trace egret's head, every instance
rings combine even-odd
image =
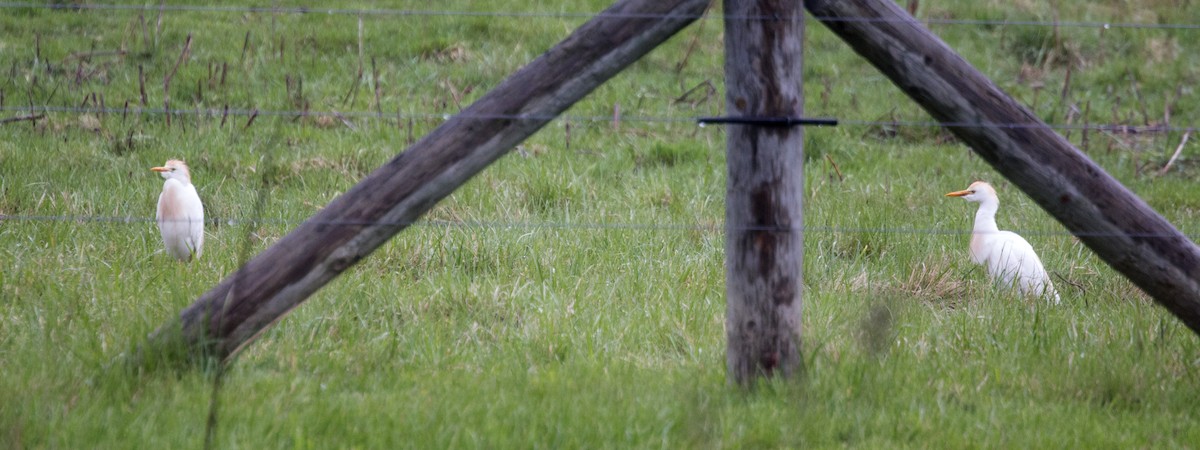
[[[950,197],[960,197],[967,201],[976,202],[982,202],[986,200],[997,198],[996,192],[988,183],[981,181],[976,181],[969,186],[966,190],[951,192],[944,195]]]
[[[163,167],[155,167],[151,168],[152,171],[159,172],[164,179],[176,179],[190,184],[190,173],[188,167],[182,160],[167,160]]]

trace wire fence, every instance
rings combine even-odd
[[[42,105],[0,105],[0,113],[18,114],[14,117],[0,118],[0,125],[14,121],[38,121],[48,113],[113,115],[192,116],[204,118],[249,117],[309,117],[324,116],[360,120],[441,120],[461,119],[478,120],[524,120],[609,123],[614,122],[690,124],[705,128],[702,117],[689,115],[665,116],[612,114],[608,115],[559,115],[553,116],[492,114],[484,115],[461,112],[365,111],[260,109],[239,107],[166,108],[127,104],[122,107]],[[589,19],[600,17],[656,19],[681,16],[642,14],[632,15],[601,12],[476,11],[437,9],[335,8],[297,6],[272,6],[168,4],[127,4],[0,2],[0,10],[29,8],[62,11],[126,11],[164,13],[210,13],[321,14],[355,16],[468,17],[501,18]],[[988,128],[1011,129],[1047,128],[1060,131],[1095,131],[1117,135],[1189,133],[1200,126],[1194,124],[1052,123],[947,122],[932,120],[868,120],[838,117],[837,126],[877,128]],[[321,222],[326,225],[355,226],[373,225],[503,229],[512,228],[648,230],[670,230],[724,232],[728,229],[723,225],[664,223],[504,222],[461,222],[421,220],[409,223]],[[962,26],[1022,26],[1114,29],[1185,30],[1200,29],[1200,24],[1190,24],[1040,20],[918,18],[920,22],[931,25]],[[970,234],[971,230],[900,227],[822,227],[752,227],[747,230],[780,231],[798,231],[810,233]],[[0,214],[0,222],[49,222],[139,224],[156,222],[153,217]],[[209,218],[208,223],[216,225],[270,224],[296,226],[306,220],[258,218]],[[742,19],[777,20],[774,16],[730,16],[711,12],[687,17],[706,20]],[[1024,234],[1050,236],[1072,236],[1064,230],[1016,230]],[[864,17],[838,18],[811,17],[821,21],[886,22],[881,19]],[[1144,238],[1167,237],[1157,235],[1130,233],[1098,233],[1090,236],[1122,236]]]
[[[968,229],[901,227],[819,226],[782,227],[776,226],[748,226],[730,227],[725,224],[608,222],[460,221],[437,220],[394,221],[330,220],[271,218],[206,218],[205,223],[209,225],[226,226],[258,226],[262,225],[297,226],[306,223],[313,225],[359,227],[374,226],[394,226],[457,229],[518,229],[522,230],[539,229],[620,231],[677,231],[723,233],[733,230],[742,231],[793,232],[824,234],[972,235],[976,231]],[[50,222],[128,225],[143,225],[157,223],[156,218],[143,216],[46,215],[0,215],[0,222]],[[1080,232],[1074,233],[1063,230],[1031,229],[1015,229],[1010,231],[1023,235],[1053,237],[1088,237],[1175,238],[1173,234],[1134,232]],[[1184,233],[1190,238],[1200,237],[1200,233]]]
[[[477,114],[461,112],[402,112],[319,110],[276,110],[233,108],[172,108],[132,106],[128,107],[47,106],[2,106],[0,112],[22,114],[16,117],[26,120],[41,120],[30,115],[40,113],[57,113],[126,115],[193,116],[213,118],[228,116],[318,117],[323,116],[375,120],[449,120],[453,118],[479,120],[513,121],[520,120],[587,122],[609,123],[613,122],[690,123],[702,127],[709,126],[702,122],[703,116],[654,116],[617,114],[611,115],[593,115]],[[1089,130],[1109,132],[1119,134],[1136,134],[1184,132],[1200,128],[1196,125],[1163,124],[1133,125],[1126,123],[1024,123],[976,122],[950,122],[930,120],[868,120],[837,118],[835,126],[886,127],[1031,129],[1075,130],[1082,131]]]
[[[328,117],[394,120],[448,120],[453,117],[480,120],[545,120],[560,119],[576,122],[647,122],[676,123],[697,122],[700,117],[684,116],[609,115],[565,115],[549,117],[526,115],[480,115],[457,112],[399,111],[384,113],[381,108],[374,111],[302,110],[277,110],[244,108],[159,108],[142,106],[126,107],[39,105],[17,106],[5,105],[0,95],[0,111],[28,115],[0,120],[8,121],[41,119],[32,114],[54,112],[67,113],[221,117],[238,116]],[[608,17],[621,18],[666,18],[681,17],[724,20],[732,18],[762,20],[779,20],[773,16],[732,16],[710,12],[697,16],[683,16],[656,14],[617,14],[605,12],[541,12],[490,10],[478,11],[439,9],[358,8],[325,8],[306,6],[278,6],[167,4],[124,4],[0,2],[0,9],[40,9],[62,11],[128,11],[166,13],[266,13],[295,15],[316,14],[363,16],[388,16],[503,17],[561,19]],[[918,120],[868,120],[839,117],[839,125],[848,126],[878,127],[1037,128],[1060,130],[1101,131],[1127,135],[1136,134],[1184,132],[1200,127],[1195,124],[1150,123],[1149,117],[1143,117],[1145,124],[1087,122],[1079,123],[1070,122],[1071,113],[1067,112],[1069,122],[1041,124],[977,122],[973,123]],[[1004,19],[966,19],[924,18],[919,21],[928,24],[966,26],[1024,26],[1114,29],[1187,30],[1200,28],[1200,24]],[[866,17],[812,17],[816,20],[883,23],[891,20]],[[1067,104],[1052,107],[1071,109],[1079,105]]]
[[[451,17],[590,19],[599,17],[660,19],[667,18],[683,18],[709,20],[741,19],[760,20],[780,20],[775,16],[746,16],[711,13],[700,15],[658,14],[636,14],[601,12],[539,12],[517,11],[486,11],[378,8],[331,8],[308,6],[271,6],[267,7],[236,5],[223,6],[178,4],[87,4],[12,2],[0,2],[0,9],[26,8],[55,10],[90,11],[184,12],[302,14],[316,14],[366,16],[408,16],[419,17],[440,16]],[[1200,24],[1188,23],[1152,23],[1105,21],[1078,21],[1011,19],[976,19],[918,18],[919,22],[930,25],[971,26],[1026,26],[1068,28],[1163,30],[1200,30]],[[909,21],[866,17],[823,17],[809,16],[815,20],[826,22],[855,22],[874,23],[905,22]]]

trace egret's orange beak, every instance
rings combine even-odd
[[[950,197],[960,197],[968,195],[972,193],[970,190],[963,190],[959,191],[952,192],[945,194],[945,196]]]
[[[171,170],[165,167],[152,167],[154,168],[149,169],[156,172],[167,172]]]

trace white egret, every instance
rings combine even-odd
[[[189,169],[182,160],[168,160],[163,167],[155,167],[150,169],[159,173],[165,180],[157,207],[156,218],[167,253],[179,260],[188,261],[201,256],[204,234],[204,213],[202,204],[195,188],[191,182]]]
[[[995,216],[999,206],[999,201],[995,190],[987,183],[977,180],[965,190],[947,193],[946,196],[957,197],[980,204],[976,214],[970,245],[970,257],[975,264],[985,264],[989,275],[993,280],[998,280],[1003,286],[1016,287],[1024,295],[1031,295],[1051,300],[1056,304],[1060,302],[1060,298],[1040,260],[1030,244],[1022,237],[1010,231],[1000,231],[996,223]]]

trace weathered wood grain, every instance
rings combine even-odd
[[[726,255],[727,309],[726,321],[728,373],[731,381],[746,385],[763,376],[791,376],[799,367],[803,238],[802,228],[803,172],[803,128],[799,126],[757,125],[727,125]],[[725,0],[725,61],[727,111],[730,116],[774,117],[802,117],[803,107],[802,77],[803,7],[799,2],[783,0]]]

